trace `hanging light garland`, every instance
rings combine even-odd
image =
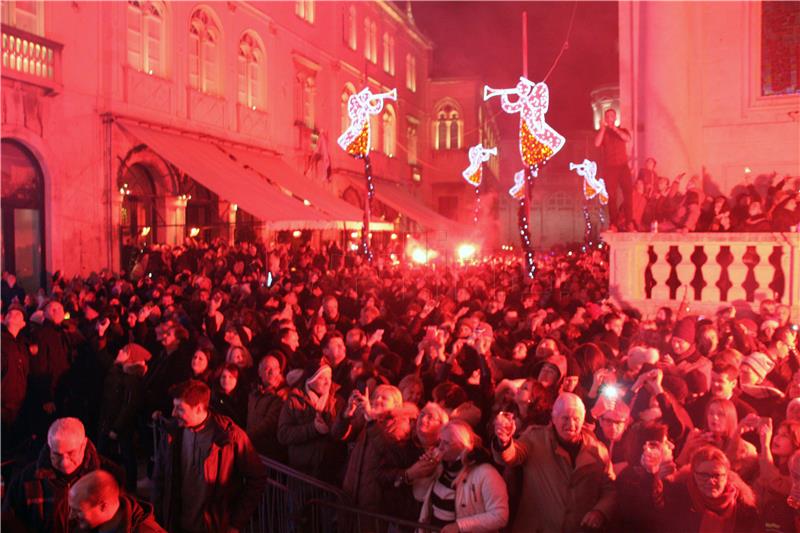
[[[476,225],[479,221],[480,205],[480,188],[482,181],[483,163],[488,161],[492,155],[497,156],[497,147],[489,148],[484,148],[480,143],[469,148],[468,155],[470,164],[462,173],[463,178],[471,185],[475,188],[475,193],[476,197],[473,217],[473,221]]]
[[[515,184],[508,193],[519,200],[518,225],[525,257],[528,278],[533,278],[535,273],[534,252],[529,229],[529,202],[531,198],[533,186],[533,178],[538,175],[539,169],[551,159],[565,145],[565,138],[557,132],[545,122],[545,115],[549,107],[549,88],[544,82],[534,83],[522,75],[516,87],[507,89],[493,89],[488,86],[484,86],[484,101],[496,96],[501,96],[501,108],[508,114],[520,114],[519,141],[519,149],[521,158],[526,170],[518,172],[515,176]],[[517,97],[516,101],[510,101],[509,94]]]
[[[337,142],[342,149],[357,159],[363,159],[366,188],[366,197],[364,205],[360,251],[371,262],[373,258],[369,242],[370,230],[369,232],[372,201],[374,194],[374,187],[371,164],[369,153],[371,144],[370,115],[377,115],[382,112],[385,99],[397,100],[397,90],[393,89],[385,93],[373,93],[368,87],[350,96],[348,100],[348,115],[350,119],[350,124],[343,134],[338,138]]]
[[[596,177],[597,173],[597,164],[585,158],[581,164],[571,163],[569,169],[575,171],[584,178],[583,185],[584,202],[583,209],[585,224],[585,240],[591,247],[592,243],[592,225],[589,210],[590,203],[596,198],[598,202],[598,216],[601,228],[605,225],[605,217],[604,208],[608,203],[609,199],[604,179]]]

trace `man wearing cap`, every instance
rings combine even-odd
[[[741,398],[754,408],[762,416],[778,417],[781,413],[781,403],[786,394],[765,380],[776,364],[764,353],[754,352],[745,358],[740,368],[739,380],[741,391]]]
[[[678,373],[682,377],[693,370],[698,370],[704,374],[709,382],[711,374],[712,362],[701,354],[696,349],[696,319],[693,315],[682,319],[675,325],[670,343],[670,349],[671,355]]]

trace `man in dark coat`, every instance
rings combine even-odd
[[[209,412],[210,390],[206,384],[195,380],[188,380],[171,389],[173,400],[172,419],[156,418],[156,423],[162,431],[154,473],[154,499],[158,520],[170,531],[181,531],[185,533],[214,532],[234,532],[244,529],[257,506],[267,481],[266,470],[246,433],[226,417]]]
[[[112,531],[122,533],[167,533],[156,522],[151,504],[141,502],[130,496],[121,492],[118,483],[111,474],[103,470],[96,470],[83,476],[70,488],[68,500],[71,514],[77,523],[77,531]]]
[[[2,383],[0,387],[2,391],[2,447],[4,460],[9,458],[8,452],[17,444],[22,435],[20,431],[19,414],[26,395],[30,355],[27,344],[20,333],[25,326],[25,319],[23,307],[13,303],[7,310],[2,328],[2,349],[0,353],[2,357]]]
[[[24,468],[13,481],[3,502],[3,513],[4,528],[14,532],[20,529],[45,533],[58,533],[70,531],[69,522],[68,490],[73,483],[84,475],[100,468],[118,473],[118,479],[122,477],[118,467],[108,460],[99,455],[94,446],[86,436],[83,424],[76,418],[59,418],[50,426],[47,437],[47,444],[42,450],[37,461]]]
[[[43,311],[45,319],[40,329],[34,334],[31,345],[31,357],[29,386],[31,423],[36,434],[43,434],[55,415],[56,409],[56,393],[70,368],[72,352],[69,337],[63,326],[65,315],[63,306],[60,302],[53,300],[46,304]]]

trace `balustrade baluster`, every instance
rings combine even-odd
[[[774,277],[774,267],[770,264],[769,260],[774,248],[774,243],[760,243],[755,246],[755,250],[758,256],[759,261],[754,268],[754,275],[758,286],[755,292],[755,301],[766,299],[771,299],[773,296],[773,290],[768,287]]]
[[[728,266],[728,273],[732,285],[728,293],[728,301],[746,300],[746,292],[743,283],[747,275],[748,268],[744,262],[744,256],[747,251],[747,243],[730,243],[730,250],[733,257],[732,263]]]
[[[667,280],[670,274],[671,268],[667,260],[667,256],[670,246],[668,243],[663,243],[653,242],[653,250],[657,257],[656,262],[652,265],[651,270],[655,283],[650,297],[655,300],[667,300],[669,297],[669,288],[667,284]]]

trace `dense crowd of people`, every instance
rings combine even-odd
[[[672,180],[659,174],[656,158],[647,157],[636,175],[632,173],[628,152],[632,137],[630,131],[618,124],[616,111],[612,108],[605,111],[594,142],[599,158],[599,178],[603,179],[608,197],[609,231],[694,232],[781,232],[800,231],[800,177],[787,175],[778,180],[778,172],[753,177],[749,168],[744,169],[744,182],[734,187],[730,197],[712,192],[718,187],[704,166],[701,173],[688,178],[685,172],[679,174]],[[597,215],[598,226],[605,226],[604,217]]]
[[[608,262],[605,246],[537,254],[536,277],[529,281],[517,257],[496,256],[465,265],[398,263],[379,251],[372,264],[335,246],[236,244],[188,240],[181,246],[149,246],[120,275],[107,271],[69,280],[56,273],[49,290],[27,295],[7,272],[3,277],[2,381],[3,529],[10,531],[112,531],[231,532],[245,529],[269,480],[260,455],[343,489],[349,506],[426,524],[446,532],[532,531],[791,532],[800,524],[800,357],[796,329],[787,306],[765,300],[753,316],[740,316],[730,307],[709,318],[690,315],[684,305],[647,318],[634,309],[619,309],[607,300]],[[159,442],[151,443],[149,423],[159,427]],[[142,495],[143,479],[153,488]]]
[[[619,227],[634,231],[721,232],[784,232],[795,231],[800,221],[800,180],[789,176],[779,179],[777,173],[757,177],[758,187],[747,172],[743,183],[734,188],[732,196],[706,194],[704,190],[705,183],[711,181],[708,176],[695,175],[687,179],[685,174],[680,174],[673,180],[657,175],[655,158],[648,158],[635,180],[629,200],[630,208],[622,211],[628,216],[622,218]]]

